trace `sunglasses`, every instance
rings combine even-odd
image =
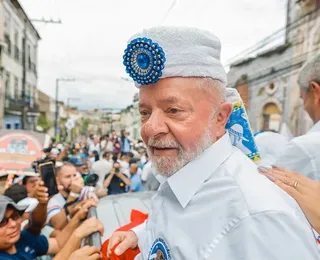
[[[0,223],[0,228],[4,227],[8,224],[9,220],[9,219],[13,219],[11,220],[16,221],[20,219],[21,215],[18,211],[16,211],[9,217],[4,217],[2,221]]]

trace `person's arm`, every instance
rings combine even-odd
[[[69,222],[64,229],[60,232],[59,232],[55,238],[50,238],[49,241],[49,246],[48,253],[46,254],[52,255],[57,254],[57,253],[66,243],[72,234],[79,226],[81,221],[86,218],[88,211],[89,207],[96,206],[95,202],[91,200],[87,200],[80,205],[76,208],[76,212],[74,216]]]
[[[115,175],[120,178],[127,186],[130,186],[131,184],[130,178],[129,180],[122,172],[120,172],[117,174]]]
[[[50,222],[55,229],[61,229],[65,227],[68,222],[68,212],[72,212],[72,211],[76,205],[77,200],[78,198],[72,196],[72,194],[78,194],[80,198],[81,189],[83,188],[84,184],[82,177],[78,176],[77,175],[72,182],[71,189],[70,189],[72,193],[69,194],[66,203],[67,204],[71,203],[71,205],[67,207],[67,211],[64,207],[62,210],[61,208],[59,213],[55,215],[51,218]]]
[[[107,188],[109,187],[112,179],[115,173],[114,169],[112,169],[110,173],[104,182],[104,187]]]
[[[26,228],[31,234],[36,235],[40,235],[42,229],[46,222],[47,216],[48,195],[47,191],[49,190],[44,186],[44,182],[42,180],[38,185],[36,191],[36,198],[38,199],[39,203],[38,205],[31,214],[31,218],[30,225]]]
[[[75,251],[80,248],[80,247],[82,240],[91,234],[98,231],[103,235],[104,229],[103,225],[99,220],[94,217],[92,217],[84,222],[84,223],[73,232],[66,243],[56,256],[55,256],[54,260],[63,260],[68,259],[69,256]],[[50,241],[49,243],[49,249],[50,247]]]
[[[138,184],[137,180],[131,180],[130,190],[127,192],[135,192],[137,190],[139,183]]]

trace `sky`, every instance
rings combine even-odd
[[[109,108],[124,108],[132,103],[133,95],[138,91],[131,82],[122,79],[128,77],[122,64],[122,56],[128,40],[131,36],[145,28],[160,25],[190,26],[211,31],[220,38],[222,46],[221,58],[223,63],[233,57],[240,52],[266,37],[285,25],[286,11],[286,0],[271,0],[265,1],[249,0],[106,0],[19,0],[30,18],[35,19],[43,18],[61,20],[63,24],[52,24],[34,23],[42,39],[39,43],[38,60],[38,88],[54,98],[55,92],[56,78],[75,78],[74,82],[60,82],[59,100],[66,102],[67,98],[79,99],[69,103],[82,109]]]

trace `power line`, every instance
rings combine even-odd
[[[257,43],[246,49],[227,61],[225,65],[225,66],[229,66],[233,63],[240,59],[240,56],[250,56],[252,53],[257,52],[267,45],[273,41],[280,39],[282,37],[286,37],[292,31],[303,24],[305,21],[307,17],[311,18],[314,16],[316,17],[317,14],[320,10],[319,6],[317,8],[301,17],[299,19],[287,24],[286,26],[281,28]]]
[[[250,76],[249,80],[246,81],[247,84],[251,84],[264,78],[268,76],[273,76],[277,73],[294,67],[299,66],[304,63],[307,59],[309,53],[310,54],[317,53],[320,49],[320,47],[318,47],[314,49],[303,53],[293,57],[290,59],[283,60],[277,63],[273,63],[273,64],[261,70],[254,74],[247,76]],[[233,87],[235,87],[237,83],[237,80],[233,82],[228,84],[228,86]],[[276,70],[276,66],[281,67],[277,69]]]
[[[164,17],[160,23],[161,24],[163,24],[167,18],[170,13],[173,9],[178,3],[178,0],[173,0],[172,4],[171,5],[167,11]]]
[[[42,18],[40,19],[30,19],[31,22],[38,22],[46,24],[62,24],[62,23],[61,19],[57,20],[50,19],[50,20]]]

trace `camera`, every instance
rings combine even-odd
[[[52,164],[55,165],[55,160],[51,159],[40,159],[42,160],[38,160],[33,162],[32,163],[31,165],[35,173],[39,173],[39,165],[42,164],[49,162],[50,162],[54,163]]]

